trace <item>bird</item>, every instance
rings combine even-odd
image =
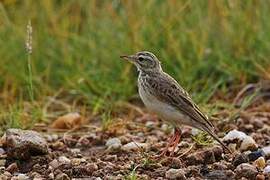
[[[173,155],[176,147],[180,141],[181,135],[181,129],[182,125],[186,125],[206,132],[222,145],[227,151],[231,152],[229,148],[221,141],[215,132],[215,129],[213,125],[210,121],[207,115],[203,113],[191,98],[187,91],[185,91],[175,79],[162,70],[161,63],[157,57],[152,53],[148,51],[141,51],[131,55],[123,55],[119,57],[130,62],[136,66],[139,73],[138,78],[138,91],[141,99],[148,110],[154,113],[164,121],[172,125],[174,129],[174,132],[165,148],[160,155],[166,155],[170,147],[172,147],[171,155]]]

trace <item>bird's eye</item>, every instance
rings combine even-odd
[[[145,59],[143,57],[139,57],[138,59],[139,61],[143,61]]]

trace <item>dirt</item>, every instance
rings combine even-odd
[[[138,115],[128,121],[124,120],[118,120],[105,130],[100,129],[99,125],[94,126],[94,121],[91,126],[63,133],[43,131],[38,132],[47,140],[48,144],[49,153],[45,155],[33,156],[25,160],[17,159],[7,156],[7,148],[1,147],[0,156],[2,161],[2,166],[0,171],[2,179],[18,178],[32,179],[36,178],[43,179],[65,179],[76,178],[99,179],[142,179],[239,179],[243,178],[250,179],[264,179],[269,178],[269,173],[265,172],[270,163],[266,161],[270,158],[262,152],[262,148],[268,146],[270,142],[270,112],[265,107],[263,112],[249,108],[247,111],[239,113],[239,117],[232,121],[225,117],[222,121],[214,121],[218,133],[222,138],[225,133],[233,129],[237,129],[254,138],[258,148],[241,152],[237,146],[233,154],[223,150],[219,144],[208,143],[207,145],[200,145],[193,140],[194,131],[187,127],[182,128],[183,133],[182,138],[173,157],[156,157],[166,145],[168,139],[171,134],[172,129],[154,116]],[[264,157],[259,166],[254,161],[260,157]],[[116,138],[109,143],[106,142],[112,138]],[[129,143],[129,148],[122,148]],[[114,146],[108,147],[115,142]],[[270,107],[270,104],[264,106]]]

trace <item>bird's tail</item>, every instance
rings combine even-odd
[[[223,146],[224,150],[225,148],[229,153],[233,153],[232,152],[219,138],[213,130],[205,126],[201,128],[201,129],[205,131],[210,135]]]

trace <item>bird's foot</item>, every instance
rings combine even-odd
[[[175,128],[175,131],[171,138],[170,138],[168,143],[164,149],[158,157],[162,157],[166,156],[167,152],[169,152],[169,148],[172,147],[172,151],[171,151],[169,156],[173,156],[174,154],[174,152],[180,140],[181,134],[181,130],[177,128]]]

